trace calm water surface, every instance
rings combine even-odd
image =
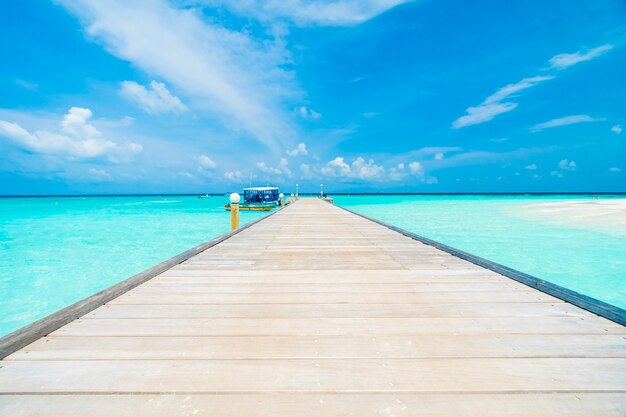
[[[0,335],[5,334],[105,288],[190,248],[228,231],[230,226],[230,214],[222,208],[228,197],[150,197],[0,198]],[[241,222],[245,223],[265,215],[257,212],[241,212]]]
[[[525,214],[527,205],[567,200],[591,199],[591,196],[540,196],[335,196],[336,204],[446,244],[618,306],[626,309],[626,230],[618,228],[601,228],[570,224],[566,222],[534,218]],[[602,196],[602,198],[626,198],[622,196]]]

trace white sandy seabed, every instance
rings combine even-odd
[[[524,207],[524,214],[529,217],[581,227],[599,229],[616,233],[626,234],[626,199],[612,199],[608,200],[596,199],[590,200],[571,200],[537,203],[528,205]]]

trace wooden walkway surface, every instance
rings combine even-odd
[[[321,201],[304,199],[145,283],[0,362],[0,416],[108,416],[314,417],[329,416],[375,417],[544,416],[624,417],[626,413],[626,328]]]

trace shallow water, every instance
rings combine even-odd
[[[611,229],[568,223],[563,221],[538,218],[527,215],[527,205],[567,200],[591,199],[591,196],[556,195],[547,197],[541,196],[335,196],[336,204],[396,226],[543,279],[626,309],[626,231],[622,226]]]
[[[230,226],[230,214],[222,208],[228,197],[149,197],[0,198],[0,335],[5,334],[105,288],[203,242],[207,241],[228,231]],[[241,212],[241,224],[263,216],[263,212]]]

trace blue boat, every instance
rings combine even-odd
[[[278,187],[251,187],[247,188],[244,188],[243,199],[239,206],[239,210],[262,211],[268,211],[280,204],[280,193]],[[230,211],[230,204],[226,204],[225,209]]]

